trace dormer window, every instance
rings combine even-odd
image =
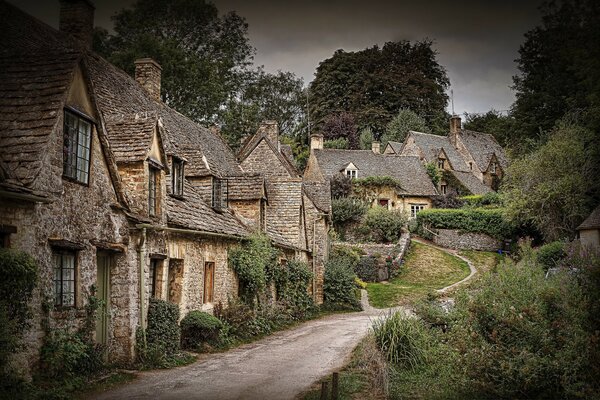
[[[90,158],[92,124],[87,120],[79,116],[72,112],[65,110],[64,115],[64,121],[63,134],[64,138],[63,151],[63,175],[71,180],[85,184],[89,183]]]
[[[438,158],[437,168],[438,167],[440,169],[444,169],[444,161],[446,161],[442,158]]]
[[[221,211],[227,209],[228,203],[228,189],[227,180],[213,177],[212,182],[212,206],[214,210]]]
[[[344,172],[346,172],[346,176],[352,179],[355,178],[357,178],[357,170],[352,169],[348,169]]]
[[[149,216],[156,216],[158,208],[158,198],[157,194],[158,190],[158,180],[159,170],[149,165],[148,197],[148,208]]]
[[[172,158],[172,191],[173,195],[179,196],[183,196],[184,178],[184,161],[176,158]]]
[[[491,174],[496,174],[496,163],[494,162],[493,161],[490,165],[490,170]]]

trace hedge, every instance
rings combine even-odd
[[[498,239],[503,239],[511,236],[514,230],[513,226],[503,218],[503,209],[430,209],[421,211],[417,215],[417,219],[419,226],[427,225],[429,227],[440,229],[457,229],[465,232],[478,233],[483,233]]]

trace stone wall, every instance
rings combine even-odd
[[[433,242],[440,246],[455,249],[490,251],[495,251],[502,247],[501,242],[485,234],[479,233],[463,233],[458,230],[450,229],[436,229],[438,234],[434,236]]]
[[[305,233],[303,229],[304,225],[302,190],[302,180],[299,178],[290,178],[286,179],[271,180],[267,182],[268,204],[266,208],[267,212],[267,226],[269,230],[273,229],[285,238],[289,243],[301,248],[306,248],[306,240]]]
[[[288,178],[292,176],[282,164],[280,160],[265,140],[261,140],[254,150],[240,163],[244,171],[249,172],[261,173],[265,175],[266,178]],[[276,142],[274,145],[277,146]]]

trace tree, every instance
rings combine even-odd
[[[415,113],[407,109],[401,109],[395,117],[387,124],[386,129],[380,140],[382,149],[383,147],[384,149],[388,141],[403,142],[409,131],[413,130],[419,132],[430,133],[430,130],[425,120]]]
[[[347,139],[349,149],[359,149],[360,144],[355,120],[352,114],[344,112],[328,115],[324,121],[321,128],[325,139],[329,140],[341,138]]]
[[[162,66],[161,98],[169,105],[198,122],[209,123],[217,120],[219,110],[235,92],[241,81],[255,51],[250,45],[247,32],[248,26],[243,18],[232,12],[220,16],[214,4],[203,0],[137,0],[130,9],[124,9],[113,16],[115,35],[108,35],[106,31],[96,30],[94,44],[96,50],[114,64],[133,75],[135,58],[152,57]]]
[[[541,232],[545,239],[549,241],[573,237],[576,228],[590,212],[600,198],[600,185],[597,178],[600,171],[596,162],[600,148],[600,140],[592,131],[565,119],[559,123],[550,136],[548,142],[524,157],[512,163],[509,167],[503,182],[502,190],[509,219],[521,224],[531,223]]]
[[[587,120],[579,121],[595,131],[600,133],[600,22],[600,3],[594,0],[564,0],[546,2],[542,8],[542,24],[527,33],[525,42],[520,48],[517,62],[520,73],[513,78],[516,91],[516,101],[513,105],[513,112],[518,128],[516,139],[543,142],[557,120],[569,112],[586,111]]]
[[[310,105],[311,120],[321,127],[327,116],[344,112],[352,113],[359,128],[372,127],[375,137],[381,136],[387,124],[400,109],[410,109],[428,121],[444,112],[448,98],[445,91],[449,84],[445,69],[438,64],[431,40],[412,43],[408,41],[388,42],[382,47],[375,46],[356,52],[336,51],[332,57],[321,62],[318,67],[315,78],[310,87],[311,98]]]
[[[514,141],[517,139],[512,133],[515,128],[515,121],[513,115],[503,115],[499,112],[495,110],[491,110],[484,114],[466,114],[466,119],[464,125],[464,129],[492,134],[502,147],[514,147],[519,144]]]

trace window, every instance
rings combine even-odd
[[[496,163],[494,162],[492,162],[490,166],[490,171],[492,174],[496,174]]]
[[[472,172],[473,169],[473,163],[471,162],[469,162],[469,167]]]
[[[357,170],[352,169],[348,169],[344,172],[346,172],[346,176],[352,179],[355,178],[357,178]]]
[[[441,194],[446,195],[447,193],[447,185],[446,183],[442,183],[440,186],[440,188]]]
[[[157,214],[158,196],[157,196],[158,178],[159,170],[153,167],[149,166],[149,171],[148,194],[148,208],[150,216],[154,216]]]
[[[444,162],[445,160],[443,158],[439,158],[438,160],[437,167],[440,169],[444,169]]]
[[[64,116],[64,126],[63,130],[64,142],[63,147],[63,175],[68,178],[87,185],[89,181],[91,138],[91,123],[88,121],[70,112],[65,111]]]
[[[157,283],[159,271],[160,263],[160,259],[150,259],[150,269],[149,273],[150,273],[149,279],[150,293],[150,297],[155,298],[160,298],[159,293],[160,288],[158,287]]]
[[[410,204],[411,214],[411,219],[417,218],[416,217],[417,213],[421,211],[425,208],[426,205],[424,204]]]
[[[388,208],[389,200],[387,199],[379,199],[378,202],[379,205],[383,207]]]
[[[227,180],[213,177],[212,184],[212,206],[215,210],[219,211],[227,209],[228,199],[228,187]]]
[[[0,224],[0,248],[9,248],[10,246],[10,236],[12,233],[16,233],[17,231],[16,227],[7,225],[4,225]]]
[[[262,232],[266,232],[266,201],[263,199],[261,199],[260,204],[260,229]]]
[[[215,266],[214,262],[205,262],[204,275],[204,287],[203,302],[204,304],[213,302],[214,277],[214,272]]]
[[[54,274],[54,304],[58,307],[74,307],[76,294],[75,292],[76,286],[76,253],[72,251],[58,251],[53,254]]]
[[[172,165],[172,169],[173,173],[172,176],[172,194],[179,196],[183,196],[184,178],[184,165],[183,161],[179,159],[173,158]]]

